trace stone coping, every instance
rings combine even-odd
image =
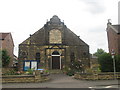
[[[15,78],[18,77],[34,77],[34,75],[2,75],[2,78],[7,78],[11,77]]]

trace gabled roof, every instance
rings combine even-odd
[[[120,24],[116,25],[114,25],[108,24],[108,28],[109,27],[113,30],[118,34],[120,34]]]
[[[118,34],[119,32],[120,34],[120,25],[112,25],[114,29],[115,28]]]
[[[9,35],[13,44],[14,47],[14,43],[11,33],[7,32],[9,33],[0,33],[0,40],[3,40]]]
[[[7,35],[11,34],[9,33],[0,33],[1,36],[0,37],[1,40],[5,39]]]
[[[47,21],[47,23],[40,29],[24,41],[20,44],[30,44],[30,43],[34,44],[43,45],[48,44],[48,40],[49,36],[48,35],[49,33],[48,32],[53,29],[58,29],[63,31],[64,32],[64,36],[63,40],[65,45],[81,45],[82,46],[87,45],[88,47],[88,44],[87,44],[82,40],[73,32],[68,28],[67,27],[64,23],[63,21],[62,23],[58,16],[54,15],[50,20],[51,21]]]

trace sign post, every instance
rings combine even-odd
[[[114,73],[114,78],[116,81],[116,72],[115,59],[115,53],[113,49],[111,54],[112,54],[113,63]]]

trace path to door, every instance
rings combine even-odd
[[[51,80],[46,82],[38,83],[11,83],[3,84],[3,88],[82,88],[97,87],[103,87],[101,86],[108,88],[117,88],[118,86],[117,87],[118,81],[116,80],[107,80],[93,81],[77,80],[72,77],[62,74],[52,74],[50,75],[51,79]]]

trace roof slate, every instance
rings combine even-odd
[[[1,37],[0,35],[0,39],[5,39],[7,35],[11,34],[9,33],[0,33]]]
[[[112,25],[117,31],[117,33],[120,33],[120,25]]]
[[[68,45],[85,45],[89,46],[74,33],[68,28],[67,28],[65,24],[64,26],[64,22],[60,22],[62,21],[58,18],[59,17],[55,15],[49,20],[51,21],[49,21],[45,24],[43,28],[40,29],[36,32],[30,37],[26,39],[26,40],[21,43],[22,44],[29,44],[31,42],[33,44],[45,45],[46,43],[46,39],[44,39],[48,36],[48,32],[53,29],[58,29],[62,31],[63,30],[65,37],[64,35],[65,44]]]

